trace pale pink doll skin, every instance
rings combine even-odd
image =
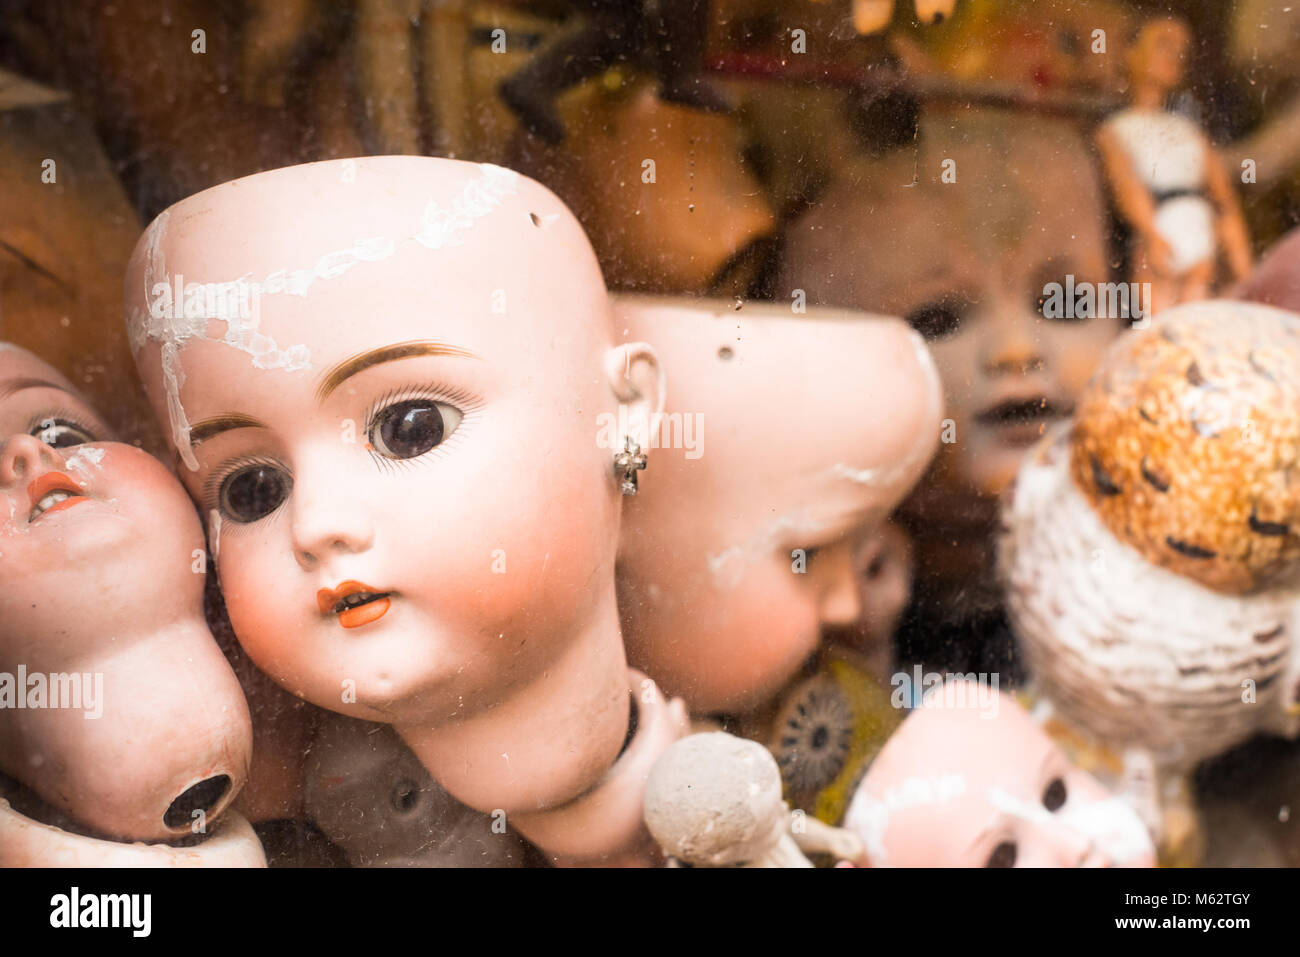
[[[0,727],[0,768],[94,833],[119,841],[187,838],[220,814],[242,787],[250,761],[251,735],[248,711],[239,684],[203,622],[202,531],[182,487],[160,462],[138,449],[108,439],[108,428],[56,371],[24,350],[0,345],[0,671],[10,676],[80,672],[83,685],[102,690],[94,706],[5,709]],[[56,504],[44,497],[57,487],[72,496]]]
[[[179,845],[116,842],[91,837],[45,823],[19,812],[8,804],[4,787],[0,784],[0,867],[183,868],[187,867],[224,868],[259,868],[267,865],[261,844],[248,821],[234,810],[228,810],[207,828],[208,834],[197,844]]]
[[[900,320],[846,310],[812,310],[796,316],[789,307],[747,302],[740,311],[724,301],[615,296],[617,324],[631,340],[651,336],[674,382],[641,490],[625,511],[619,562],[620,599],[629,659],[661,682],[667,694],[683,696],[693,714],[750,712],[766,705],[818,648],[823,628],[854,625],[862,615],[859,551],[921,474],[938,444],[942,406],[938,374],[921,339]]]
[[[867,852],[857,865],[879,867],[1154,867],[1155,853],[1148,834],[1134,810],[1073,764],[1012,697],[966,679],[931,689],[921,707],[908,716],[871,765],[846,813],[844,826],[860,834]]]
[[[392,725],[437,781],[458,800],[482,812],[505,811],[527,836],[543,831],[538,812],[557,812],[595,787],[605,796],[626,736],[633,689],[619,629],[613,575],[621,502],[612,449],[598,445],[600,413],[643,421],[662,404],[662,384],[654,351],[642,343],[614,346],[607,295],[590,244],[566,207],[537,183],[498,167],[419,157],[373,157],[304,165],[251,176],[189,197],[155,220],[133,255],[126,282],[128,320],[145,388],[181,459],[181,478],[209,520],[210,541],[234,631],[253,662],[286,689],[326,709]],[[155,296],[179,275],[188,283],[224,283],[244,278],[261,284],[254,318],[169,320]],[[339,615],[337,601],[358,582],[374,599]],[[569,859],[571,830],[538,842],[555,859]],[[615,802],[595,801],[584,826],[601,813],[623,818]],[[665,703],[671,723],[684,728],[685,716]]]

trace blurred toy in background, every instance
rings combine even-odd
[[[520,133],[511,146],[509,163],[553,189],[573,211],[590,237],[611,290],[666,293],[746,294],[770,251],[777,223],[753,170],[744,162],[745,134],[734,118],[662,101],[651,82],[619,73],[609,75],[615,89],[594,82],[572,92],[560,109],[573,135],[556,147]]]
[[[357,720],[331,713],[323,719],[307,753],[304,775],[305,809],[311,820],[347,855],[352,866],[415,867],[507,867],[523,865],[526,845],[508,826],[504,812],[493,817],[470,809],[451,798],[432,778],[390,726]]]
[[[179,484],[161,463],[139,449],[114,441],[109,427],[62,375],[27,351],[0,343],[0,500],[8,506],[0,530],[0,645],[0,768],[65,817],[47,822],[116,841],[190,841],[226,810],[246,780],[251,747],[248,711],[237,681],[205,625],[202,609],[202,529]],[[15,848],[60,838],[33,825]]]
[[[648,448],[651,415],[661,409],[665,380],[653,349],[642,342],[615,343],[608,296],[589,243],[571,214],[541,185],[500,167],[421,157],[370,157],[286,168],[225,184],[184,201],[155,220],[138,245],[126,278],[128,324],[145,387],[183,465],[180,476],[208,518],[221,586],[234,631],[252,661],[284,688],[320,707],[393,726],[438,783],[460,801],[488,815],[498,809],[554,862],[631,863],[655,852],[640,817],[640,792],[653,759],[686,729],[684,707],[659,695],[652,680],[628,668],[619,623],[614,568],[624,496],[614,458],[629,440]],[[183,275],[187,292],[183,316],[169,293]],[[535,349],[539,329],[565,348]],[[483,562],[464,561],[468,542],[479,542]],[[539,464],[521,484],[517,467],[522,459]],[[404,500],[399,512],[380,503]]]
[[[867,670],[885,685],[894,672],[895,636],[912,595],[914,576],[914,556],[910,537],[897,521],[891,520],[882,525],[877,532],[863,540],[855,556],[854,566],[861,597],[862,615],[849,627],[829,629],[828,641],[852,648],[860,654]]]
[[[558,94],[580,82],[623,63],[644,61],[658,79],[658,95],[666,100],[692,108],[723,112],[731,108],[726,96],[701,74],[710,12],[707,0],[659,0],[655,4],[639,0],[580,0],[571,5],[580,9],[576,24],[537,51],[527,65],[500,85],[500,94],[530,133],[555,146],[565,138],[565,127],[553,103]]]
[[[0,69],[0,338],[36,351],[83,391],[125,441],[162,448],[128,360],[129,352],[119,313],[121,276],[140,225],[88,123],[73,109],[67,94],[32,83]]]
[[[649,334],[674,383],[664,412],[653,424],[649,455],[654,471],[625,512],[617,562],[620,610],[630,663],[655,676],[669,695],[682,695],[693,715],[748,715],[774,707],[779,693],[819,649],[824,626],[854,624],[863,612],[856,562],[863,538],[875,534],[924,469],[937,443],[941,408],[937,373],[921,338],[899,320],[842,310],[811,310],[797,316],[781,305],[621,295],[614,298],[616,325],[630,341]]]
[[[1143,823],[1129,806],[1075,766],[1017,703],[994,686],[963,678],[934,687],[894,733],[865,772],[848,808],[843,826],[860,835],[866,854],[857,864],[876,867],[1154,867],[1154,849]]]
[[[1229,291],[1232,298],[1262,303],[1295,312],[1300,312],[1300,229],[1294,229],[1283,237],[1266,252],[1249,276]]]
[[[1098,130],[1096,140],[1120,215],[1133,230],[1131,280],[1151,284],[1153,311],[1208,297],[1213,290],[1220,251],[1234,280],[1244,278],[1251,268],[1251,248],[1240,204],[1222,163],[1206,136],[1193,121],[1168,109],[1168,97],[1181,85],[1192,36],[1186,24],[1177,18],[1161,17],[1144,22],[1128,53],[1130,106],[1108,118]]]
[[[1261,305],[1212,300],[1169,310],[1144,331],[1132,331],[1113,346],[1079,403],[1072,425],[1061,424],[1025,461],[1007,508],[999,562],[1015,627],[1037,687],[1059,717],[1121,756],[1121,783],[1171,856],[1194,860],[1202,840],[1187,780],[1197,764],[1263,731],[1294,737],[1300,727],[1295,630],[1300,600],[1300,462],[1300,316]]]
[[[889,26],[895,15],[895,0],[851,0],[851,17],[854,29],[860,35],[868,35],[880,32]],[[937,24],[952,16],[957,0],[915,0],[915,12],[918,19],[924,24]],[[828,0],[813,0],[820,4]]]
[[[712,867],[813,867],[805,853],[826,853],[839,860],[857,860],[863,847],[856,833],[831,827],[799,811],[792,812],[782,797],[781,777],[774,759],[763,745],[721,732],[693,734],[673,744],[655,763],[645,789],[645,821],[673,866]]]
[[[996,110],[947,111],[929,107],[920,120],[916,142],[874,158],[862,154],[843,167],[822,198],[789,228],[776,284],[780,297],[904,316],[925,338],[942,376],[946,407],[938,456],[900,510],[900,519],[916,550],[918,574],[913,601],[900,630],[899,653],[904,662],[963,671],[1011,671],[1011,640],[1001,615],[1001,592],[992,566],[998,497],[1014,476],[1024,453],[1052,424],[1066,418],[1107,345],[1124,326],[1126,315],[1044,309],[1049,283],[1098,288],[1108,282],[1105,205],[1088,142],[1069,121]]]
[[[902,683],[897,678],[885,679],[868,670],[868,660],[828,638],[825,646],[794,683],[778,696],[775,711],[764,712],[765,726],[751,721],[737,727],[748,736],[765,742],[778,762],[788,803],[829,825],[840,825],[860,778],[914,702],[910,696],[898,693]]]

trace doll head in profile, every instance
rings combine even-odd
[[[56,370],[24,350],[0,343],[0,696],[6,710],[0,729],[0,768],[96,833],[116,839],[153,840],[190,836],[197,820],[217,817],[244,783],[251,755],[249,716],[240,687],[203,621],[204,554],[201,527],[181,486],[160,462],[138,449],[115,441],[99,415]]]
[[[903,508],[925,578],[946,581],[969,603],[997,600],[987,567],[998,496],[1014,476],[1024,452],[1050,425],[1067,417],[1103,351],[1125,324],[1120,316],[1046,308],[1051,284],[1100,284],[1108,282],[1106,209],[1088,142],[1067,122],[988,111],[948,114],[936,111],[921,119],[916,145],[875,160],[861,159],[847,166],[836,184],[790,230],[777,287],[782,297],[803,289],[809,303],[852,307],[905,317],[926,338],[944,382],[947,422],[936,459]],[[982,580],[987,586],[982,596],[973,586]]]
[[[379,157],[310,164],[258,174],[190,196],[155,220],[136,249],[127,278],[128,317],[142,379],[181,461],[180,476],[205,517],[230,620],[243,649],[278,684],[324,708],[395,725],[442,784],[471,806],[500,807],[503,786],[534,808],[578,794],[617,756],[628,726],[628,683],[612,583],[621,501],[613,449],[599,444],[601,412],[629,421],[629,436],[645,445],[643,423],[661,399],[656,356],[641,343],[614,347],[607,296],[590,244],[568,210],[545,188],[504,168],[422,157]],[[562,768],[552,752],[582,734],[581,755]],[[528,741],[501,747],[504,727]],[[478,748],[484,764],[464,761],[465,748]]]
[[[617,296],[615,308],[620,326],[632,337],[652,335],[675,382],[665,416],[658,421],[644,491],[628,506],[619,559],[620,600],[630,658],[698,713],[754,711],[769,702],[817,649],[825,627],[854,625],[862,616],[860,573],[865,544],[924,469],[938,441],[941,400],[937,374],[922,340],[899,320],[840,310],[816,310],[797,317],[784,307],[750,303],[740,313],[725,302]]]
[[[846,814],[844,826],[858,833],[866,847],[866,865],[880,867],[1075,867],[1154,866],[1154,851],[1149,835],[1133,809],[1107,792],[1094,778],[1071,764],[1062,751],[1014,700],[991,687],[963,678],[936,685],[900,726],[865,773]]]

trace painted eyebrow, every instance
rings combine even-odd
[[[344,360],[324,374],[316,392],[317,402],[323,402],[346,380],[366,369],[379,364],[417,356],[441,356],[476,359],[482,358],[468,349],[433,340],[412,340],[370,350]]]
[[[0,398],[5,398],[25,389],[41,387],[55,389],[76,397],[76,394],[71,391],[67,387],[51,381],[35,378],[16,378],[9,381],[0,386]]]
[[[190,446],[195,446],[224,432],[242,428],[268,428],[261,421],[249,416],[240,414],[228,414],[205,419],[193,425],[190,432]]]

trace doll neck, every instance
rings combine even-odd
[[[1136,108],[1153,111],[1163,111],[1165,106],[1169,91],[1160,85],[1146,80],[1134,81],[1132,92],[1132,105]]]
[[[469,716],[438,723],[397,723],[393,726],[433,777],[459,801],[483,812],[527,812],[562,805],[589,789],[618,757],[627,736],[629,717],[629,686],[628,671],[612,591],[591,626],[567,644],[565,652],[530,684],[520,687],[495,706]]]

